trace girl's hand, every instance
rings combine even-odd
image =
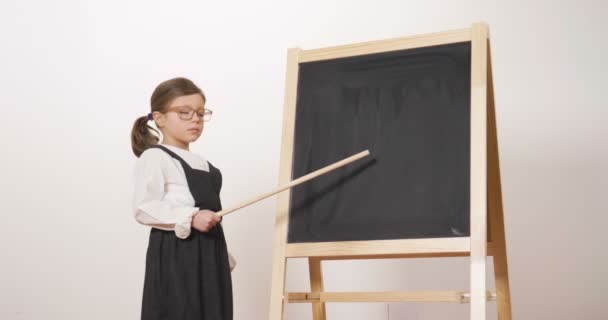
[[[209,210],[200,210],[193,216],[192,225],[193,228],[202,232],[207,232],[212,229],[215,225],[221,221],[221,217],[214,212]]]

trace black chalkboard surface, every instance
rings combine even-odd
[[[471,42],[458,43],[299,64],[292,171],[293,179],[369,148],[371,153],[369,157],[294,188],[291,192],[288,233],[288,243],[456,237],[469,236],[471,61]]]

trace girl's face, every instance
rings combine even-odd
[[[195,141],[201,136],[204,126],[204,122],[201,116],[204,112],[205,102],[200,94],[192,94],[175,98],[170,104],[165,113],[155,112],[155,119],[157,124],[162,131],[164,138],[163,143],[174,145],[188,150],[189,143]],[[192,119],[185,120],[191,115]]]

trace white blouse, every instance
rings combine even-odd
[[[133,207],[135,218],[141,224],[160,229],[174,231],[177,237],[183,239],[187,238],[191,232],[192,216],[200,210],[195,206],[195,201],[189,189],[184,170],[180,162],[159,148],[151,148],[144,151],[136,161],[134,171],[134,188]],[[209,171],[209,164],[202,156],[171,145],[160,144],[178,155],[194,169]],[[231,271],[236,264],[234,257],[229,253]]]

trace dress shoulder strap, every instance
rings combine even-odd
[[[156,148],[160,149],[164,151],[171,156],[176,159],[186,168],[187,168],[191,169],[190,165],[178,155],[174,152],[170,150],[164,146],[157,144],[150,147],[151,148]]]

